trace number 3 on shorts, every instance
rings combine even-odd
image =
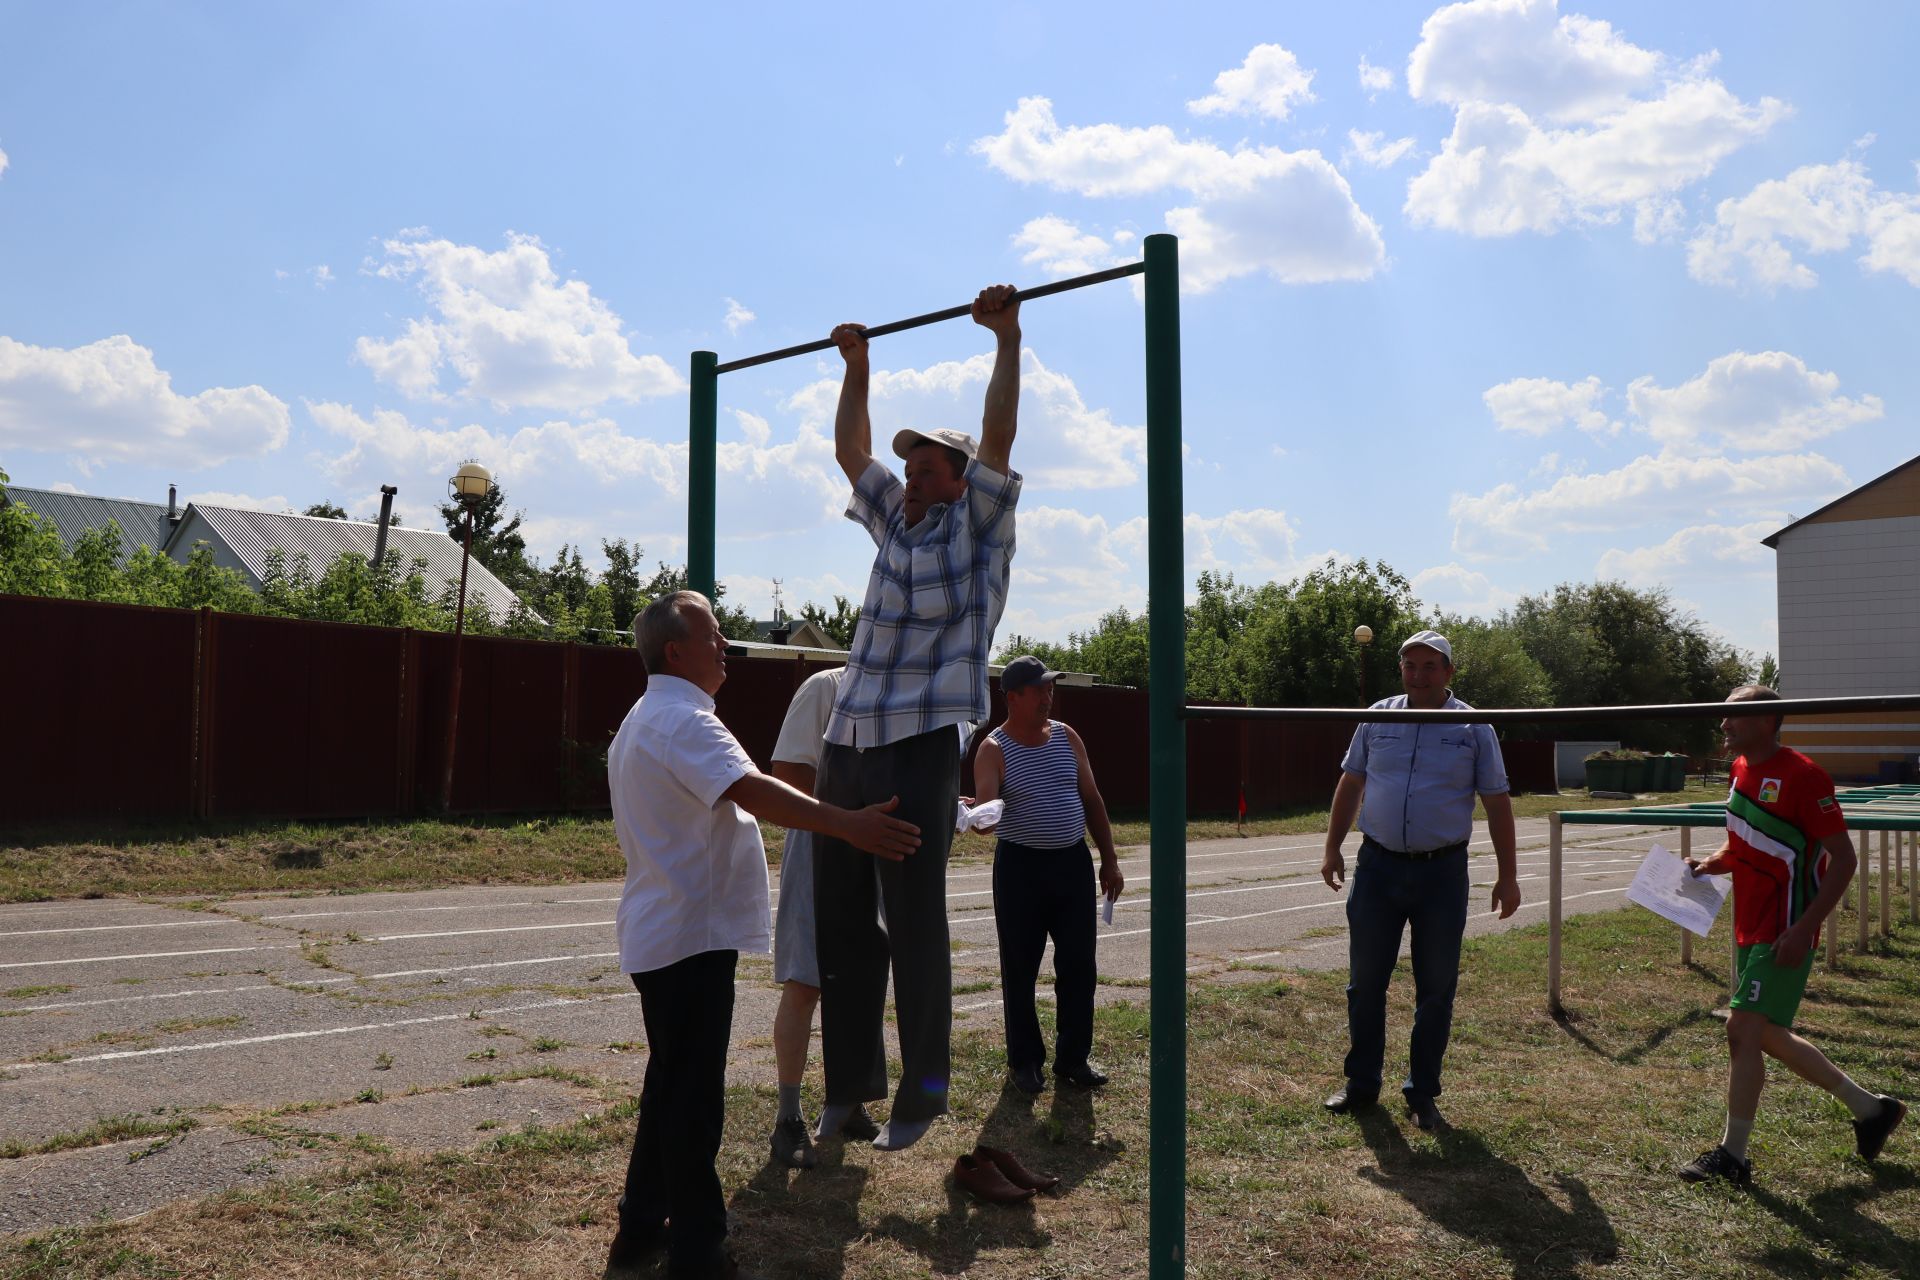
[[[1751,1002],[1758,1002],[1761,998],[1761,990],[1762,984],[1760,979],[1752,979],[1749,983],[1749,993],[1747,999]]]

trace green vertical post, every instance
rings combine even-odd
[[[1184,524],[1177,238],[1159,233],[1145,239],[1146,432],[1147,436],[1149,572],[1150,844],[1150,1280],[1172,1280],[1185,1274],[1185,1217],[1187,1108],[1186,1039],[1186,747],[1182,710],[1185,696]]]
[[[687,578],[689,588],[713,598],[715,590],[716,483],[717,455],[717,354],[710,351],[693,351],[691,358],[690,381]]]

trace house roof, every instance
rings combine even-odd
[[[1779,539],[1788,532],[1818,518],[1867,491],[1886,482],[1920,464],[1920,456],[1916,456],[1826,504],[1805,516],[1801,517],[1762,540],[1763,545],[1777,549]]]
[[[164,504],[120,498],[108,498],[7,484],[4,490],[6,499],[48,520],[57,530],[69,553],[83,534],[94,529],[103,529],[111,522],[117,522],[122,534],[119,564],[123,565],[143,545],[158,548],[161,544],[160,523],[168,511]]]
[[[183,539],[195,513],[257,580],[265,578],[269,551],[280,549],[289,564],[304,553],[315,576],[321,574],[342,554],[353,552],[371,559],[378,530],[377,523],[194,504],[168,541],[168,554]],[[460,579],[462,547],[445,533],[391,526],[386,549],[399,554],[403,568],[416,558],[427,561],[423,573],[430,590]],[[476,557],[468,568],[468,605],[484,594],[487,614],[495,621],[503,620],[517,596]]]
[[[757,620],[753,622],[756,640],[769,642],[773,632],[780,627],[788,627],[788,645],[844,652],[824,630],[810,620],[803,618],[788,618],[780,621],[770,620]]]

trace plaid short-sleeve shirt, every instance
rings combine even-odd
[[[966,469],[967,491],[958,502],[931,507],[918,525],[908,529],[903,512],[904,489],[899,479],[876,459],[860,477],[846,513],[873,536],[877,550],[853,644],[826,733],[828,743],[865,748],[882,745],[956,723],[988,719],[987,670],[992,637],[1005,608],[1021,479],[1018,473],[1001,474],[972,460]]]

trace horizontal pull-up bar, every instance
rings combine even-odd
[[[1015,297],[1022,302],[1144,273],[1147,265],[1142,261],[1017,291]],[[830,337],[815,341],[718,364],[713,372],[720,374],[833,348],[835,344]],[[867,328],[862,333],[870,339],[966,316],[970,313],[971,303]]]
[[[1719,718],[1731,715],[1792,715],[1818,712],[1839,714],[1871,711],[1920,710],[1920,694],[1628,706],[1483,710],[1241,707],[1186,706],[1181,709],[1182,718],[1258,721],[1325,721],[1355,723],[1401,722],[1459,724],[1576,723],[1621,720],[1652,720],[1686,718]]]

